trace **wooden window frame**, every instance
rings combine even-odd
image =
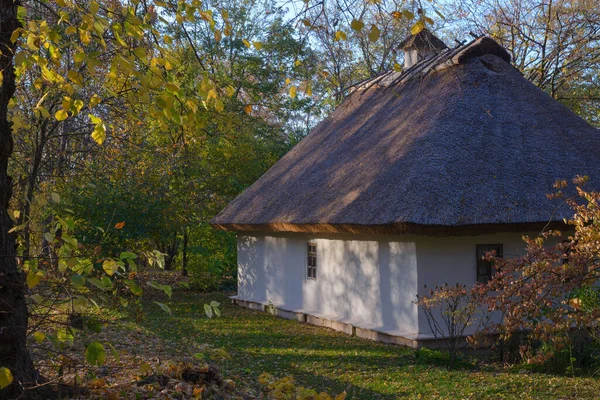
[[[307,258],[306,267],[307,265],[306,274],[306,278],[309,280],[317,280],[317,268],[318,264],[317,259],[317,243],[313,241],[309,241],[307,244],[307,251],[306,260]]]
[[[503,244],[499,243],[493,244],[477,244],[475,249],[476,255],[476,271],[475,277],[477,282],[484,284],[488,282],[494,275],[496,271],[492,261],[487,261],[482,259],[487,253],[493,250],[497,250],[496,257],[503,258]],[[481,275],[480,271],[480,267],[486,267],[486,273]],[[485,248],[485,250],[482,255],[480,249]]]

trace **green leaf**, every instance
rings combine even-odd
[[[45,232],[43,235],[43,236],[48,243],[52,244],[54,242],[55,236],[54,234],[49,232]]]
[[[86,352],[86,361],[91,365],[97,365],[99,366],[104,364],[106,360],[106,353],[104,348],[101,343],[97,342],[93,342],[88,345]]]
[[[74,286],[79,288],[84,286],[86,281],[85,277],[81,276],[83,275],[76,274],[71,276],[71,282],[73,285]]]
[[[70,329],[61,329],[57,331],[57,337],[58,341],[62,343],[67,342],[71,342],[74,340],[74,336]]]
[[[143,290],[135,281],[129,280],[124,281],[129,288],[132,293],[133,294],[137,296],[142,296],[143,292]]]
[[[117,363],[121,362],[120,361],[120,357],[119,353],[112,344],[109,343],[109,346],[111,350],[111,353]]]
[[[83,313],[89,305],[89,302],[87,298],[83,296],[77,296],[73,301],[73,309],[76,311],[74,312]]]
[[[122,260],[132,259],[132,260],[137,258],[137,255],[133,253],[129,252],[122,252],[119,257]]]
[[[151,281],[147,283],[147,285],[155,289],[163,291],[162,285],[152,281]]]
[[[0,367],[0,390],[5,388],[9,386],[13,381],[13,377],[11,372],[8,368],[4,367]]]
[[[52,192],[51,195],[51,200],[55,203],[60,203],[61,199],[60,195],[58,193],[54,192]]]
[[[103,291],[107,290],[107,288],[103,283],[103,282],[95,278],[88,278],[88,282],[99,289],[103,290]]]
[[[212,318],[213,314],[213,311],[210,305],[206,304],[204,306],[205,314],[206,314],[208,318]]]
[[[220,303],[216,301],[211,301],[210,304],[211,307],[219,307],[220,305]]]
[[[156,302],[155,300],[155,303],[161,307],[164,311],[171,315],[172,313],[171,309],[165,304],[164,303]]]

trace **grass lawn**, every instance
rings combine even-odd
[[[193,346],[205,343],[225,349],[231,357],[216,362],[226,377],[243,384],[258,386],[257,378],[263,371],[281,377],[291,374],[300,385],[335,394],[346,390],[350,399],[444,398],[456,399],[600,399],[600,378],[574,378],[526,372],[517,368],[510,369],[481,362],[466,365],[461,369],[448,372],[443,359],[437,352],[416,352],[410,349],[370,341],[350,336],[328,329],[279,318],[263,313],[235,306],[222,294],[203,294],[177,291],[170,304],[173,316],[166,315],[155,303],[149,302],[145,305],[145,314],[141,321],[130,328],[140,329],[194,351]],[[210,319],[205,317],[203,304],[215,299],[222,304],[222,317]]]

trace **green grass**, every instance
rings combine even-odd
[[[496,365],[464,360],[459,369],[450,371],[446,368],[444,356],[437,352],[425,351],[417,352],[411,349],[364,340],[334,331],[280,318],[235,306],[222,294],[199,294],[191,292],[177,292],[169,304],[174,314],[170,316],[161,311],[156,304],[149,302],[145,305],[145,315],[139,324],[146,330],[176,343],[209,344],[226,349],[232,358],[216,362],[227,378],[256,385],[258,375],[264,371],[280,377],[292,375],[300,385],[335,394],[346,390],[351,399],[443,398],[452,399],[566,399],[600,398],[600,379],[586,377],[576,378],[535,373],[523,373]],[[204,316],[203,303],[216,300],[222,303],[222,317],[209,319]]]

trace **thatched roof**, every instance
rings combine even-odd
[[[448,235],[539,229],[549,221],[559,221],[570,213],[567,207],[555,209],[557,204],[546,199],[556,178],[570,179],[580,173],[591,176],[590,189],[597,189],[600,178],[600,132],[525,79],[509,62],[510,58],[504,49],[488,38],[481,38],[459,48],[448,50],[401,73],[386,73],[357,87],[337,109],[255,183],[212,220],[213,225],[221,229],[272,231],[406,233]]]

